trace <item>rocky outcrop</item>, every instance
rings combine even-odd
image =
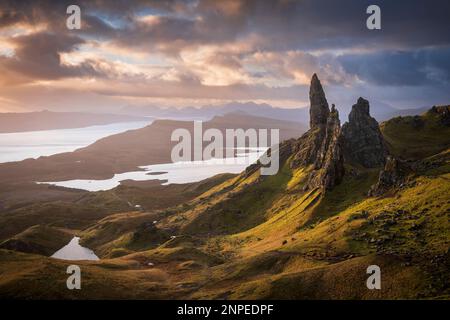
[[[323,188],[328,191],[341,182],[344,174],[344,168],[343,155],[340,136],[341,132],[339,114],[333,104],[331,112],[321,84],[316,74],[314,74],[311,81],[310,94],[310,130],[303,135],[294,146],[295,157],[292,163],[293,167],[313,165],[313,169],[305,185],[305,189],[318,188]]]
[[[325,137],[325,127],[319,128],[311,129],[304,134],[302,136],[293,147],[294,158],[292,162],[292,167],[308,166],[315,163],[318,155],[320,151],[322,143]]]
[[[342,181],[345,172],[344,167],[344,161],[341,143],[341,130],[339,116],[338,112],[333,105],[327,121],[326,132],[324,141],[323,141],[321,150],[316,160],[315,167],[320,170],[320,174],[318,176],[318,185],[323,187],[327,190],[331,189]]]
[[[326,125],[328,117],[330,112],[328,103],[326,97],[319,79],[315,73],[312,77],[311,81],[309,94],[310,104],[310,128],[313,129],[319,126]]]
[[[293,161],[293,166],[297,167],[300,166],[305,166],[316,163],[318,155],[321,151],[326,134],[326,128],[328,117],[330,112],[327,100],[321,84],[316,74],[314,74],[311,80],[309,96],[310,102],[310,130],[305,133],[299,140],[295,147],[294,151],[296,155]]]
[[[404,183],[405,179],[410,171],[409,167],[406,163],[391,156],[386,156],[386,163],[382,171],[380,172],[378,180],[376,184],[372,186],[369,192],[369,196],[379,196],[385,193],[391,189],[395,187],[400,187]]]
[[[315,160],[315,168],[321,168],[325,162],[326,158],[329,154],[330,149],[336,144],[340,134],[340,125],[339,114],[335,107],[333,103],[332,109],[327,120],[323,139],[322,139],[320,148]]]
[[[338,110],[332,104],[331,112],[321,84],[316,74],[314,74],[311,81],[310,94],[310,130],[306,133],[292,145],[293,159],[291,167],[312,166],[312,170],[305,184],[305,189],[318,188],[330,190],[341,182],[345,174],[344,163],[355,164],[370,168],[384,166],[387,149],[377,121],[370,116],[369,102],[361,97],[353,107],[349,117],[349,121],[341,129]]]
[[[355,105],[354,104],[349,115],[349,121],[343,125],[342,130],[343,150],[345,162],[346,161],[353,164],[358,164],[368,168],[372,168],[382,166],[385,164],[385,159],[388,153],[386,146],[377,121],[370,116],[370,109],[368,101],[360,97]]]

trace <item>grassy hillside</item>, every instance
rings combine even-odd
[[[449,275],[444,262],[448,261],[450,204],[446,196],[450,191],[450,151],[437,156],[440,166],[426,167],[407,185],[388,197],[372,198],[355,195],[345,203],[336,202],[337,195],[352,194],[351,190],[336,189],[334,193],[322,195],[313,190],[300,194],[301,180],[292,171],[287,182],[281,182],[282,188],[295,191],[291,194],[279,195],[281,203],[289,197],[289,205],[284,208],[273,206],[262,211],[263,222],[240,232],[233,233],[236,227],[232,224],[228,233],[200,239],[177,233],[177,238],[150,249],[126,239],[120,244],[111,235],[129,234],[130,230],[138,231],[140,223],[155,218],[145,213],[123,214],[106,218],[86,231],[86,243],[101,250],[103,243],[125,249],[119,257],[98,262],[80,262],[87,277],[83,291],[78,294],[64,290],[63,268],[69,263],[36,256],[23,255],[9,251],[0,251],[5,277],[0,284],[0,292],[13,296],[108,298],[164,298],[171,297],[200,298],[302,298],[332,298],[345,299],[446,297],[449,293],[445,282]],[[383,273],[383,290],[371,292],[365,288],[366,269],[371,263],[381,266]],[[362,182],[348,182],[352,188],[363,193],[363,182],[372,179],[369,174],[360,178]],[[49,276],[60,285],[46,291],[42,289]],[[19,263],[25,267],[19,271],[8,268]],[[119,292],[110,284],[131,289]],[[321,214],[320,219],[311,219],[317,214]],[[28,288],[19,292],[13,288]],[[239,189],[238,178],[233,181]],[[152,242],[148,239],[146,245]]]
[[[383,135],[388,144],[390,151],[396,156],[405,159],[410,159],[417,160],[440,152],[450,147],[450,125],[446,121],[441,114],[432,109],[419,116],[415,116],[397,117],[385,122],[380,125]],[[437,107],[447,111],[450,114],[450,106]]]
[[[412,171],[400,185],[379,196],[368,196],[371,186],[377,181],[380,168],[367,169],[347,165],[344,181],[331,191],[324,192],[319,188],[305,188],[312,168],[293,166],[293,158],[283,151],[279,174],[272,176],[261,176],[256,165],[237,176],[223,176],[183,189],[190,195],[184,199],[174,197],[171,207],[145,207],[144,211],[127,210],[101,217],[85,225],[80,232],[84,245],[94,250],[103,260],[94,262],[79,262],[83,271],[83,291],[73,292],[65,289],[65,268],[70,262],[0,249],[1,272],[0,293],[6,297],[37,298],[145,298],[284,299],[399,299],[421,298],[450,299],[449,281],[450,214],[450,148],[445,148],[447,127],[429,114],[424,114],[422,129],[414,129],[408,120],[401,120],[397,126],[390,121],[384,123],[383,131],[393,152],[402,152],[409,158]],[[373,264],[380,266],[382,274],[382,290],[366,289],[367,267]],[[144,195],[133,189],[118,190],[114,193],[147,205]],[[410,148],[410,154],[400,150],[404,140]],[[293,140],[284,143],[280,150],[287,150]],[[438,145],[428,146],[432,141],[441,141]],[[433,137],[432,132],[439,133],[439,138]],[[96,193],[89,196],[96,198],[101,195]],[[409,140],[408,133],[417,137]]]
[[[135,185],[122,185],[112,190],[92,193],[78,190],[73,190],[43,185],[21,184],[13,186],[0,186],[3,205],[0,209],[0,243],[36,225],[49,226],[60,228],[71,229],[74,233],[87,228],[104,218],[111,215],[136,210],[134,205],[140,205],[143,210],[151,211],[164,209],[190,200],[214,186],[233,176],[229,174],[222,174],[199,182],[188,184],[163,186],[158,183],[139,183]]]
[[[68,243],[73,236],[73,231],[59,228],[42,225],[35,225],[22,232],[0,243],[0,248],[30,253],[43,254],[41,255],[49,256]]]

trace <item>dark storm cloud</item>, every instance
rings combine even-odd
[[[298,48],[304,50],[334,48],[349,48],[356,46],[380,48],[392,46],[406,48],[433,45],[442,45],[449,44],[450,23],[448,17],[450,10],[450,2],[445,0],[417,1],[397,1],[335,0],[326,0],[320,1],[307,0],[303,1],[293,1],[286,4],[281,2],[273,6],[270,1],[262,1],[248,14],[248,19],[252,25],[266,35],[281,48]],[[373,31],[366,28],[366,8],[373,3],[381,7],[382,30]]]
[[[377,85],[391,85],[398,86],[403,85],[418,86],[430,83],[445,84],[450,84],[450,47],[437,49],[427,49],[412,51],[379,52],[371,54],[349,55],[344,56],[339,59],[347,72],[357,75],[361,79]]]
[[[20,22],[24,20],[24,17],[18,12],[10,11],[12,12],[6,11],[0,11],[0,28],[7,26],[13,25]]]
[[[89,28],[83,31],[98,36],[117,36],[119,41],[129,45],[139,45],[145,42],[166,43],[178,40],[186,45],[194,43],[214,43],[233,40],[253,33],[263,36],[267,41],[261,44],[261,49],[279,50],[296,49],[304,50],[334,48],[346,48],[358,45],[365,45],[415,47],[430,45],[442,45],[450,43],[450,23],[448,17],[450,10],[450,2],[446,0],[414,1],[375,1],[382,9],[382,31],[369,31],[364,24],[367,17],[365,10],[374,1],[358,0],[312,0],[292,1],[288,0],[270,1],[244,0],[212,1],[205,0],[195,1],[86,1],[5,1],[0,4],[2,15],[0,26],[20,21],[31,23],[47,21],[54,28],[64,33],[65,10],[69,4],[79,4],[87,17]],[[135,17],[146,13],[159,14],[161,22],[153,27],[135,21]],[[105,20],[121,20],[122,26],[113,29]]]
[[[366,28],[366,8],[374,1],[358,0],[344,0],[262,1],[199,1],[195,9],[188,5],[179,7],[174,3],[170,6],[165,6],[160,23],[152,27],[136,24],[123,28],[123,35],[120,40],[131,45],[144,41],[164,43],[180,40],[185,46],[197,43],[217,43],[244,38],[251,34],[257,34],[264,39],[259,45],[259,50],[308,50],[376,46],[377,48],[390,47],[412,48],[425,46],[450,44],[450,24],[448,17],[450,10],[450,2],[445,0],[417,1],[377,1],[382,11],[382,31],[371,31]]]
[[[109,8],[105,12],[112,16],[128,19],[122,28],[117,29],[116,41],[125,45],[142,47],[161,44],[175,51],[187,46],[202,44],[214,44],[242,39],[252,34],[260,36],[262,40],[256,49],[277,51],[292,50],[312,50],[337,49],[357,47],[388,48],[394,47],[403,49],[450,44],[450,23],[448,17],[450,10],[450,2],[445,0],[417,1],[377,1],[382,11],[382,31],[373,31],[366,29],[366,8],[374,1],[358,0],[348,0],[258,1],[254,0],[228,1],[204,1],[193,7],[192,2],[180,1],[161,2],[144,5],[140,2],[121,12],[121,6],[111,7],[104,3]],[[152,26],[137,22],[132,18],[148,10],[153,9],[159,16],[159,22]],[[99,8],[100,4],[96,3],[95,7]]]
[[[69,77],[91,75],[100,75],[92,66],[86,63],[72,67],[63,65],[61,63],[60,53],[69,52],[73,50],[76,46],[84,43],[84,40],[76,36],[60,35],[43,32],[21,36],[14,38],[14,43],[16,47],[14,56],[10,58],[0,58],[0,65],[8,71],[13,72],[25,77],[44,79],[57,79],[65,77]]]
[[[144,7],[143,1],[103,1],[99,0],[87,1],[83,0],[79,1],[65,0],[23,0],[19,1],[13,0],[2,0],[0,3],[0,28],[19,24],[28,25],[46,24],[50,32],[61,33],[68,33],[66,26],[66,10],[69,5],[76,4],[80,6],[82,13],[83,28],[79,33],[84,35],[97,36],[114,36],[116,31],[112,26],[107,23],[106,18],[126,20],[129,22],[134,13]],[[149,1],[147,5],[153,5]]]
[[[294,79],[301,70],[306,74],[327,69],[331,73],[325,77],[327,83],[342,84],[347,77],[339,73],[341,69],[375,86],[426,86],[449,83],[450,29],[450,0],[375,1],[371,0],[222,0],[163,1],[125,0],[61,1],[1,0],[0,5],[0,32],[3,28],[44,24],[46,30],[10,39],[15,46],[14,56],[0,56],[0,67],[30,77],[41,79],[57,79],[67,77],[92,76],[103,76],[95,67],[94,62],[86,61],[76,66],[61,65],[61,53],[69,53],[76,50],[87,41],[104,41],[132,52],[149,52],[178,57],[182,50],[207,45],[216,46],[216,52],[205,59],[204,63],[235,70],[245,70],[245,60],[255,53],[275,52],[274,57],[264,57],[272,65],[248,70],[249,74],[265,76],[273,74],[273,78]],[[72,4],[80,5],[82,12],[82,30],[72,31],[66,29],[66,7]],[[366,29],[366,7],[374,3],[381,7],[382,29],[373,31]],[[247,92],[256,98],[269,96],[276,91],[266,93],[265,88],[240,85],[223,90],[229,96],[242,96]],[[201,87],[201,80],[187,70],[179,69],[180,86],[193,83]],[[279,89],[280,97],[288,99],[297,97],[292,90]],[[236,44],[237,49],[231,53],[220,49],[229,43]],[[281,66],[276,69],[277,54],[282,60]],[[289,58],[288,51],[301,52]],[[205,91],[198,91],[197,97],[201,97]],[[152,16],[153,20],[146,20],[145,16]],[[355,54],[362,50],[371,52]],[[184,90],[186,96],[190,91]],[[215,95],[212,89],[211,98]]]

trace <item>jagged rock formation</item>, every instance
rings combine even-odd
[[[296,167],[307,166],[315,163],[317,158],[318,153],[320,152],[321,146],[325,136],[325,132],[324,127],[320,128],[311,129],[304,134],[302,136],[293,147],[293,152],[295,156],[292,162],[292,168]]]
[[[315,163],[315,168],[321,171],[319,175],[318,174],[316,185],[321,186],[328,190],[332,189],[333,187],[341,182],[344,175],[344,162],[341,144],[339,113],[332,104],[332,108],[328,118],[325,133],[325,137],[322,142],[322,146]]]
[[[319,170],[325,162],[326,158],[330,153],[330,149],[335,146],[339,138],[340,132],[340,123],[338,111],[336,109],[333,103],[332,108],[326,123],[326,127],[324,131],[324,139],[322,140],[320,149],[316,157],[315,162],[315,168]]]
[[[322,143],[325,138],[327,120],[330,112],[327,100],[319,79],[315,73],[311,80],[309,97],[310,99],[310,130],[303,135],[296,145],[294,151],[296,155],[292,165],[297,166],[306,166],[315,163],[318,155],[322,147]]]
[[[297,144],[295,144],[294,149],[295,157],[293,161],[293,167],[307,166],[315,163],[318,155],[322,146],[322,143],[325,138],[326,132],[326,127],[328,116],[330,113],[326,96],[319,79],[315,73],[312,77],[309,92],[310,110],[309,108],[310,120],[310,124],[311,128],[300,138]]]
[[[347,162],[361,165],[368,168],[372,168],[382,166],[385,164],[385,159],[388,153],[386,146],[377,121],[370,116],[369,108],[370,109],[368,101],[360,97],[355,105],[352,106],[352,110],[349,115],[349,121],[343,125],[342,129],[344,158]]]
[[[310,104],[310,128],[313,129],[317,127],[317,126],[326,125],[328,117],[330,112],[327,100],[321,84],[316,74],[312,76],[309,94]]]
[[[340,183],[344,174],[344,166],[340,135],[340,125],[339,114],[333,104],[331,112],[321,84],[316,74],[314,74],[311,81],[310,94],[310,123],[311,129],[302,136],[294,147],[295,157],[293,162],[293,166],[304,166],[313,165],[313,169],[305,186],[306,189],[320,187],[328,190]]]
[[[310,130],[303,135],[291,148],[294,155],[291,167],[312,166],[312,170],[305,185],[305,189],[318,188],[329,190],[341,182],[345,174],[344,161],[350,164],[357,164],[369,168],[383,166],[388,152],[377,121],[369,114],[369,102],[361,97],[353,107],[349,117],[349,122],[340,127],[339,113],[333,104],[330,110],[324,91],[316,74],[311,78],[310,97]]]
[[[378,180],[376,184],[372,186],[369,192],[369,196],[379,196],[385,193],[390,189],[394,187],[398,187],[403,184],[407,175],[409,171],[409,168],[406,163],[401,161],[397,159],[392,156],[386,156],[386,163],[383,170],[380,172]]]

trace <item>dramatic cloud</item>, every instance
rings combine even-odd
[[[359,0],[280,0],[276,1],[238,0],[133,1],[129,0],[59,1],[3,0],[0,5],[0,84],[10,91],[0,90],[2,106],[10,102],[16,106],[30,107],[30,101],[17,92],[30,93],[42,88],[32,107],[41,108],[53,104],[54,97],[78,95],[76,101],[98,105],[100,99],[114,106],[123,103],[147,103],[150,99],[167,104],[202,104],[206,101],[239,100],[269,101],[274,104],[287,106],[304,105],[307,99],[306,90],[311,74],[317,72],[337,102],[346,102],[356,89],[370,97],[381,94],[377,99],[389,104],[407,105],[414,102],[406,94],[416,97],[416,103],[439,103],[450,99],[448,87],[450,74],[450,23],[448,17],[450,2],[444,0],[418,1],[376,1],[382,11],[382,30],[371,31],[366,28],[366,9],[373,1]],[[66,7],[77,3],[82,9],[82,30],[67,30],[66,25]],[[414,94],[421,91],[434,93],[425,100]],[[45,91],[49,96],[46,104]]]
[[[35,33],[33,34],[15,37],[12,42],[14,49],[14,55],[11,57],[5,57],[0,60],[0,65],[6,70],[24,77],[34,78],[47,80],[50,79],[56,79],[66,77],[100,76],[91,65],[84,63],[73,67],[64,65],[61,62],[60,54],[72,51],[78,45],[84,43],[84,40],[75,36],[59,35],[46,33]]]
[[[379,52],[370,54],[354,55],[346,55],[341,57],[340,60],[346,71],[356,75],[362,79],[377,85],[392,86],[399,86],[404,85],[417,86],[427,84],[446,84],[450,86],[450,47],[437,49],[428,49],[409,51],[399,51]]]

